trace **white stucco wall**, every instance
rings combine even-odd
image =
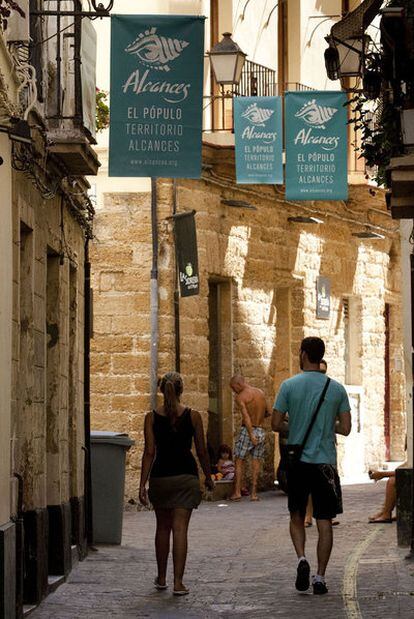
[[[269,16],[272,10],[275,6],[275,0],[252,0],[240,2],[240,0],[233,0],[233,24],[232,28],[233,38],[247,55],[248,60],[261,64],[272,69],[276,70],[278,61],[277,54],[277,23],[278,9],[276,8],[268,21]],[[225,26],[221,22],[220,27]]]
[[[331,0],[325,3],[318,0],[302,0],[301,4],[299,26],[300,31],[299,44],[295,49],[297,55],[292,61],[292,68],[299,76],[299,82],[316,89],[323,90],[340,90],[339,82],[330,81],[327,77],[324,62],[324,51],[327,46],[325,39],[334,23],[338,21],[341,11],[341,0]],[[296,18],[291,25],[292,29],[292,36],[295,29]],[[295,62],[299,64],[299,72],[295,68]],[[326,16],[335,15],[339,17],[330,18]]]

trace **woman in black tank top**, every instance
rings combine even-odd
[[[201,493],[197,465],[192,452],[192,444],[194,439],[197,455],[206,478],[205,483],[209,490],[213,488],[201,416],[198,412],[179,404],[183,388],[183,383],[180,375],[175,372],[169,372],[160,380],[160,389],[164,396],[164,405],[146,415],[144,424],[145,440],[145,447],[142,460],[140,490],[139,495],[141,503],[148,505],[150,499],[155,511],[157,524],[155,542],[158,574],[154,581],[155,589],[162,590],[167,588],[166,575],[171,533],[173,537],[174,595],[187,595],[189,591],[182,582],[187,552],[187,532],[192,509],[197,508],[201,500]],[[147,496],[146,484],[149,478],[149,488]]]

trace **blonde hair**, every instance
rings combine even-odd
[[[183,382],[180,374],[172,371],[166,373],[159,382],[160,390],[164,397],[164,410],[166,415],[169,419],[172,426],[174,426],[178,417],[178,406],[183,389]]]

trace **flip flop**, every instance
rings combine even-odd
[[[335,520],[333,521],[332,522],[332,526],[336,526],[340,524],[340,521],[336,520]]]
[[[250,501],[256,502],[261,500],[260,497],[252,497],[251,496]]]
[[[176,596],[184,596],[189,594],[190,592],[189,588],[184,590],[173,590],[173,595]]]
[[[306,527],[304,528],[308,528],[314,525],[313,524],[312,522],[311,522],[305,522],[304,526]]]
[[[158,579],[156,576],[153,583],[155,587],[158,591],[165,590],[169,587],[168,586],[167,584],[163,585],[161,585],[158,583]]]
[[[241,501],[241,497],[236,497],[234,498],[230,497],[229,500],[233,502],[236,502]]]
[[[392,519],[391,518],[389,519],[377,519],[369,520],[368,523],[371,524],[379,524],[388,523],[392,523]]]

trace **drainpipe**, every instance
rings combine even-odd
[[[24,566],[24,552],[25,548],[24,537],[23,501],[23,492],[24,482],[23,478],[20,474],[14,473],[14,477],[18,480],[18,493],[17,516],[15,521],[16,527],[16,592],[15,609],[16,617],[23,617],[24,586],[24,575],[25,571]]]
[[[414,561],[414,383],[412,383],[412,404],[413,412],[412,423],[411,468],[411,535],[409,559]],[[411,292],[411,332],[412,356],[411,354],[412,362],[412,368],[414,368],[414,256],[412,252],[410,255],[410,268],[411,278],[410,282]]]
[[[151,177],[151,218],[152,240],[152,263],[150,285],[150,308],[151,340],[150,349],[151,359],[150,377],[151,409],[156,408],[158,372],[158,275],[158,240],[157,217],[157,193],[156,178]]]
[[[175,278],[174,301],[174,312],[175,334],[175,371],[180,373],[180,306],[179,302],[180,298],[179,288],[178,271],[178,267],[176,257],[175,259]],[[177,186],[176,179],[173,179],[173,218],[177,213]]]
[[[90,442],[90,342],[91,334],[90,330],[91,322],[91,310],[90,297],[91,289],[90,276],[91,266],[89,260],[89,239],[87,238],[85,242],[84,269],[84,436],[84,447],[85,457],[84,480],[85,510],[85,530],[88,547],[92,547],[93,542],[92,499],[91,465]]]

